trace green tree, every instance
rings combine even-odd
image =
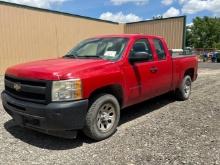
[[[201,18],[200,17],[196,17],[193,21],[193,25],[189,27],[187,27],[186,38],[186,44],[187,46],[191,46],[197,48],[219,48],[220,44],[220,18],[205,17]]]
[[[220,50],[220,41],[219,43],[215,43],[214,49],[215,48],[219,50]]]
[[[192,27],[188,26],[186,28],[186,46],[189,47],[193,47],[192,37],[193,37],[191,28]]]

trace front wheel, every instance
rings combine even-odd
[[[190,76],[188,75],[186,75],[182,81],[181,86],[177,89],[176,94],[177,99],[183,101],[189,99],[189,97],[191,93],[191,87],[192,81]]]
[[[120,117],[120,107],[118,101],[113,95],[107,94],[102,94],[94,99],[94,100],[88,111],[86,118],[86,122],[85,126],[83,130],[84,134],[91,138],[95,140],[102,140],[107,138],[113,134],[116,130]]]

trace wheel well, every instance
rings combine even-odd
[[[109,94],[113,94],[111,95],[115,96],[119,103],[120,107],[122,107],[123,103],[123,91],[121,86],[119,85],[107,85],[109,86],[102,87],[97,89],[90,94],[89,100],[89,104],[91,104],[91,103],[96,96],[104,93]]]
[[[189,75],[193,81],[194,75],[194,68],[190,68],[186,70],[184,76],[185,77],[187,75]]]

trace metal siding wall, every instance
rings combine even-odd
[[[101,22],[77,17],[67,16],[59,14],[49,13],[51,12],[45,12],[18,7],[9,6],[0,4],[0,75],[4,73],[6,68],[9,66],[27,61],[31,61],[39,59],[52,58],[62,56],[78,42],[83,39],[96,35],[101,34],[108,34],[123,33],[123,26],[117,24],[113,24],[105,22]]]
[[[6,68],[9,66],[20,63],[39,59],[52,58],[62,56],[78,42],[83,39],[91,37],[96,35],[107,34],[130,33],[140,33],[164,36],[166,39],[170,48],[182,48],[183,40],[184,21],[184,17],[161,20],[150,21],[130,24],[115,24],[82,18],[53,13],[49,12],[36,10],[20,7],[0,4],[0,75],[4,73]]]
[[[137,23],[127,24],[125,27],[125,33],[140,33],[152,35],[157,35],[161,36],[165,38],[168,44],[168,47],[173,49],[182,48],[183,42],[184,20],[185,22],[184,17],[178,17],[180,18],[176,18],[160,20],[149,21]]]

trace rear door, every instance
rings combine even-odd
[[[150,41],[153,46],[153,53],[155,54],[156,58],[155,64],[154,65],[157,70],[157,77],[153,80],[155,80],[154,84],[156,89],[155,91],[156,95],[159,95],[167,92],[170,91],[172,84],[172,60],[165,43],[165,41],[159,38],[151,38]]]

